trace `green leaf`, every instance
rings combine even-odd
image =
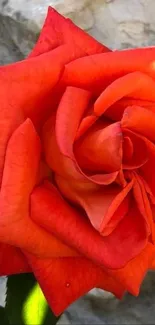
[[[9,319],[10,325],[54,325],[58,322],[58,318],[54,316],[48,305],[44,296],[37,282],[32,274],[22,274],[20,275],[15,275],[8,277],[7,290],[7,294],[6,305],[5,309]]]

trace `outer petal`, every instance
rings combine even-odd
[[[32,190],[36,182],[36,177],[38,169],[40,154],[40,142],[35,130],[30,120],[26,120],[13,134],[8,144],[5,161],[5,165],[3,174],[2,185],[0,195],[0,241],[26,249],[30,252],[34,253],[40,256],[50,257],[53,256],[74,256],[76,253],[63,244],[53,236],[38,226],[28,217],[29,211],[29,198]]]
[[[150,264],[150,268],[151,270],[155,270],[155,255],[154,253],[154,258],[152,262]]]
[[[31,272],[32,271],[24,255],[19,249],[9,245],[0,243],[0,276],[9,275],[14,274]]]
[[[53,233],[65,242],[78,250],[78,251],[99,264],[111,268],[119,268],[124,266],[128,261],[134,257],[146,246],[147,236],[146,227],[142,217],[134,204],[131,204],[132,208],[116,229],[112,233],[112,234],[106,237],[101,236],[91,225],[82,213],[80,213],[69,206],[61,197],[56,189],[51,184],[49,189],[42,187],[38,188],[32,193],[31,214],[33,220]]]
[[[44,99],[48,94],[50,89],[58,82],[62,70],[62,66],[59,60],[56,60],[54,65],[51,65],[51,60],[54,59],[54,54],[50,52],[50,53],[44,55],[30,60],[25,60],[18,63],[13,64],[6,66],[0,68],[0,87],[3,100],[3,106],[10,107],[12,111],[20,112],[21,109],[29,116],[36,120],[36,119],[40,118],[35,114],[39,115],[43,109],[41,107],[46,107],[49,98]],[[44,106],[42,105],[44,100]]]
[[[74,47],[79,47],[83,56],[98,53],[111,51],[107,47],[101,44],[94,39],[74,24],[71,20],[66,18],[61,15],[53,8],[49,7],[47,16],[40,36],[38,41],[29,57],[36,56],[49,51],[61,45],[74,43]]]
[[[29,57],[33,57],[52,50],[52,54],[51,59],[49,70],[59,62],[63,71],[65,64],[80,57],[87,56],[90,54],[105,52],[110,51],[110,50],[98,42],[89,35],[73,24],[70,20],[65,18],[53,9],[49,7],[48,14],[40,36],[38,41],[35,47]],[[57,82],[54,88],[49,85],[49,91],[44,98],[39,99],[38,103],[38,107],[33,111],[33,115],[27,115],[33,117],[33,121],[40,122],[44,122],[47,118],[51,112],[51,109],[56,110],[58,104],[66,87],[62,82]],[[39,94],[38,99],[45,88],[45,84]],[[53,72],[49,73],[52,77]],[[36,110],[39,110],[38,115]],[[41,108],[44,107],[44,110]]]
[[[14,131],[24,120],[24,113],[21,108],[22,107],[13,106],[12,103],[12,99],[9,103],[8,99],[11,89],[11,84],[9,90],[5,83],[9,83],[8,79],[6,82],[1,77],[2,76],[1,72],[1,68],[0,67],[0,185],[1,183],[3,172],[4,162],[6,151],[7,144],[9,140],[10,137]]]
[[[51,108],[55,110],[54,101],[54,97],[52,94],[52,88],[59,82],[65,64],[81,56],[81,50],[71,45],[65,44],[49,52],[34,58],[6,66],[0,67],[0,89],[1,93],[0,104],[2,111],[7,110],[8,112],[8,106],[11,110],[6,116],[12,115],[16,117],[17,122],[19,119],[16,114],[20,114],[21,110],[25,112],[26,117],[30,117],[37,126],[40,126],[47,118],[51,112]]]
[[[81,257],[75,258],[65,258],[42,260],[29,255],[26,255],[36,277],[50,306],[56,315],[58,315],[64,311],[70,304],[93,288],[98,287],[111,292],[115,294],[120,299],[124,293],[124,287],[105,272],[100,268],[96,266],[90,261],[86,259]]]
[[[143,72],[147,74],[155,79],[155,47],[150,47],[152,48],[134,49],[120,51],[116,51],[108,53],[98,54],[76,60],[72,62],[65,66],[65,70],[62,79],[64,84],[89,90],[98,94],[108,85],[120,77],[132,72],[139,71]]]
[[[148,243],[144,250],[136,257],[129,262],[125,267],[119,270],[108,270],[108,273],[118,281],[132,294],[136,296],[138,296],[140,288],[140,286],[146,274],[149,269],[155,255],[155,246],[150,243]]]
[[[16,129],[9,141],[7,148],[1,189],[0,196],[0,226],[7,225],[15,221],[20,219],[24,216],[28,214],[29,196],[35,184],[36,177],[38,169],[40,156],[40,141],[32,124],[31,120],[27,119],[23,124]]]

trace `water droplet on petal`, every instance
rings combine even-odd
[[[66,287],[70,287],[70,283],[66,283]]]

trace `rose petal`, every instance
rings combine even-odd
[[[40,141],[37,135],[33,125],[30,119],[27,119],[24,123],[19,126],[13,134],[8,143],[6,154],[1,190],[0,195],[0,226],[6,225],[11,223],[19,219],[28,214],[28,206],[29,196],[35,184],[36,177],[38,169],[40,156]]]
[[[123,169],[129,170],[133,170],[142,166],[146,164],[146,163],[149,159],[149,155],[147,147],[147,145],[144,138],[136,133],[128,129],[124,129],[122,126],[122,131],[125,139],[128,138],[130,142],[130,145],[128,143],[128,147],[124,149],[126,150],[125,151],[123,155]],[[128,154],[127,156],[126,151],[128,148]],[[126,143],[126,141],[123,146],[123,150]]]
[[[148,230],[148,234],[150,233],[152,239],[155,240],[154,223],[152,212],[152,211],[148,197],[147,192],[145,188],[145,184],[141,176],[136,173],[135,172],[134,178],[135,176],[135,181],[133,187],[133,191],[136,202],[139,209],[146,222],[146,223]]]
[[[102,172],[114,172],[120,170],[122,162],[122,134],[120,126],[120,123],[114,123],[107,126],[102,123],[98,123],[89,129],[89,130],[80,140],[75,142],[74,146],[74,150],[75,156],[81,168],[88,171],[95,173]]]
[[[29,56],[29,58],[48,52],[52,50],[51,67],[52,69],[53,65],[53,61],[56,65],[59,59],[63,69],[65,64],[80,57],[86,56],[90,54],[105,52],[110,50],[103,45],[98,42],[78,27],[72,23],[72,21],[62,16],[56,11],[53,8],[49,7],[48,13],[42,30],[38,41],[33,50]],[[39,117],[35,115],[35,118],[33,115],[33,121],[37,119],[41,122],[45,121],[49,116],[51,109],[56,110],[59,102],[66,87],[62,82],[58,82],[53,89],[50,87],[49,95],[42,99],[42,106],[44,109],[39,112]],[[38,107],[40,103],[41,104],[39,100]],[[46,109],[44,108],[46,103]]]
[[[155,270],[155,257],[154,259],[151,263],[150,268],[150,270]]]
[[[45,99],[51,89],[57,82],[59,80],[62,69],[59,59],[55,60],[55,64],[51,66],[51,61],[56,57],[55,53],[49,53],[51,52],[30,60],[26,60],[6,66],[0,68],[0,84],[1,94],[3,94],[3,102],[6,107],[12,107],[12,111],[15,109],[16,112],[22,109],[26,115],[30,117],[38,123],[39,115],[43,110],[42,107],[46,108],[48,101],[49,97]],[[42,105],[44,99],[44,105]],[[23,89],[23,91],[20,90]]]
[[[134,204],[131,204],[131,209],[127,215],[123,219],[112,233],[112,234],[106,237],[101,236],[91,225],[82,213],[80,213],[68,205],[61,197],[57,190],[51,185],[49,190],[43,187],[38,188],[32,193],[31,208],[31,216],[33,220],[49,231],[68,244],[75,248],[82,254],[91,259],[100,265],[106,266],[110,268],[119,268],[125,265],[128,261],[134,257],[146,246],[147,234],[143,218]]]
[[[73,149],[73,144],[75,139],[79,124],[83,115],[87,108],[89,101],[90,97],[90,93],[80,89],[76,88],[68,87],[63,96],[58,108],[56,120],[56,137],[60,151],[64,155],[69,158],[73,161],[75,165],[75,169],[78,169],[81,174],[83,174],[84,178],[88,179],[94,182],[104,184],[108,184],[114,181],[117,176],[118,172],[114,172],[102,174],[86,175],[79,167],[74,156]]]
[[[22,111],[21,107],[13,106],[11,101],[8,100],[11,89],[11,82],[8,90],[7,84],[10,82],[8,80],[4,81],[0,69],[0,88],[1,92],[0,99],[0,184],[1,186],[1,182],[3,173],[4,162],[6,151],[7,144],[9,140],[9,139],[14,131],[24,120],[24,114]]]
[[[110,183],[114,181],[117,175],[117,172],[112,173],[108,174],[99,175],[97,175],[91,176],[91,178],[87,176],[83,173],[81,171],[78,167],[74,160],[72,160],[66,156],[65,156],[61,153],[56,140],[55,127],[55,115],[52,115],[50,119],[46,122],[43,128],[43,133],[42,137],[43,141],[43,144],[46,160],[51,169],[59,175],[60,175],[68,179],[72,179],[83,180],[83,182],[89,183],[92,184],[92,180],[95,182],[100,183],[104,182],[105,183]]]
[[[134,154],[134,149],[133,142],[132,142],[130,137],[127,135],[125,135],[123,139],[123,157],[124,161],[130,161],[132,158]]]
[[[72,44],[70,45],[63,45],[47,53],[45,53],[36,57],[6,66],[0,67],[0,81],[1,97],[0,102],[2,103],[0,107],[7,107],[5,108],[11,107],[12,115],[16,112],[24,111],[26,117],[30,117],[39,128],[47,118],[51,112],[51,107],[54,109],[53,105],[54,97],[51,92],[53,87],[57,84],[60,79],[65,64],[73,60],[81,55],[81,51],[77,48],[75,49]]]
[[[84,90],[76,88],[70,87],[68,87],[62,98],[58,108],[56,119],[56,134],[59,147],[60,147],[60,151],[66,156],[70,157],[72,155],[73,145],[73,144],[79,124],[88,106],[90,100],[91,94],[88,92]]]
[[[61,313],[72,303],[90,290],[95,287],[99,287],[110,292],[114,293],[117,297],[121,298],[124,293],[124,289],[122,285],[117,283],[118,282],[101,269],[93,264],[92,262],[82,257],[74,258],[45,259],[44,260],[38,259],[30,255],[26,255],[36,277],[50,306],[55,314],[58,315]]]
[[[41,258],[45,258],[69,256],[78,256],[79,254],[74,250],[69,247],[59,240],[53,235],[46,231],[41,227],[37,225],[27,215],[27,217],[11,224],[6,227],[0,228],[0,241],[18,247]]]
[[[154,102],[148,100],[136,99],[127,97],[121,99],[108,108],[106,112],[105,111],[105,115],[113,121],[119,121],[122,119],[123,115],[124,112],[127,107],[137,106],[145,108],[149,110],[150,111],[155,112],[155,106]]]
[[[46,164],[44,160],[41,160],[39,164],[38,172],[37,174],[36,181],[36,185],[38,185],[43,182],[43,181],[47,179],[50,180],[52,179],[52,172],[48,165]]]
[[[155,79],[155,47],[150,47],[151,48],[132,49],[107,53],[92,55],[91,56],[78,59],[66,65],[62,79],[65,85],[68,85],[81,88],[90,90],[94,93],[98,94],[115,80],[127,74],[132,72],[139,71],[146,73]]]
[[[4,276],[14,274],[31,272],[32,271],[25,257],[20,250],[12,246],[5,244],[0,243],[0,276]]]
[[[153,259],[155,255],[155,246],[150,243],[149,242],[142,252],[133,259],[123,268],[119,270],[108,270],[108,273],[124,286],[130,293],[136,296],[138,296],[140,288],[140,286],[144,278],[144,277],[149,269]]]
[[[154,256],[151,262],[150,263],[150,269],[153,270],[155,269],[155,254],[154,252]]]
[[[150,77],[143,73],[139,72],[136,71],[128,74],[125,76],[119,78],[109,85],[101,94],[96,101],[94,105],[94,111],[97,116],[99,116],[103,114],[107,109],[117,101],[126,96],[128,96],[139,99],[150,100],[155,101],[155,81]]]
[[[108,48],[97,41],[73,23],[70,19],[66,18],[61,15],[53,8],[49,6],[48,12],[41,34],[37,43],[34,48],[29,57],[36,56],[55,48],[61,45],[69,43],[69,44],[74,43],[74,47],[79,47],[83,56],[98,53],[111,51]]]
[[[140,172],[142,176],[148,184],[154,196],[155,194],[155,170],[154,166],[155,158],[155,145],[150,141],[146,138],[143,140],[145,140],[147,148],[148,156],[148,161],[140,168]]]
[[[93,226],[100,232],[104,235],[109,231],[112,232],[118,224],[123,218],[126,214],[128,210],[129,206],[129,199],[128,195],[133,185],[133,180],[122,190],[119,186],[115,184],[108,186],[103,187],[96,185],[92,185],[80,182],[74,181],[69,182],[63,178],[56,175],[55,179],[57,185],[64,197],[65,197],[73,203],[79,205],[83,208],[90,220]]]
[[[0,195],[0,240],[5,243],[27,249],[28,251],[38,255],[47,257],[58,256],[74,256],[76,253],[63,244],[53,236],[52,236],[33,222],[28,216],[29,212],[29,198],[32,190],[36,182],[36,177],[38,169],[40,154],[40,142],[32,123],[28,118],[15,132],[14,132],[8,144],[3,175],[2,184]]]
[[[123,128],[127,128],[144,136],[148,138],[152,141],[155,141],[155,113],[154,113],[151,111],[142,107],[136,106],[130,106],[125,109],[122,120],[121,121],[121,125]]]
[[[74,163],[72,160],[65,156],[61,153],[56,140],[55,127],[55,114],[54,114],[52,115],[51,115],[50,119],[48,119],[43,128],[42,137],[43,146],[46,160],[47,163],[54,172],[61,175],[66,178],[77,179],[83,179],[83,175],[79,172]]]
[[[77,131],[76,137],[75,140],[78,140],[92,125],[96,122],[98,118],[97,117],[93,115],[89,115],[89,116],[84,117],[81,122]]]

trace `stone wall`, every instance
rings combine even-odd
[[[13,52],[20,60],[20,57],[29,53],[37,37],[44,20],[49,5],[55,7],[59,12],[72,19],[77,25],[86,30],[100,41],[104,43],[111,48],[116,49],[131,47],[149,46],[155,44],[155,0],[0,0],[0,40],[3,39],[3,43],[7,43],[2,34],[5,34],[8,41],[8,37],[13,46]]]

